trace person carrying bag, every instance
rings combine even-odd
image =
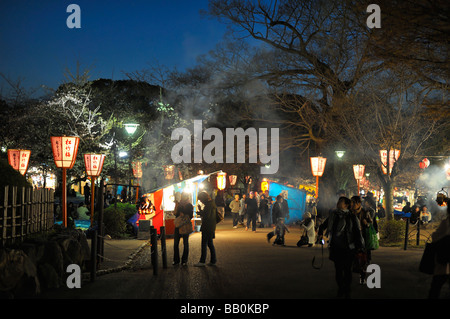
[[[193,206],[190,202],[189,193],[182,193],[180,201],[176,207],[175,214],[176,218],[174,221],[175,230],[174,231],[174,246],[173,265],[175,266],[180,263],[179,244],[181,237],[183,240],[183,254],[181,258],[182,265],[186,265],[188,260],[189,252],[189,234],[193,231],[193,227],[191,221],[193,214]]]

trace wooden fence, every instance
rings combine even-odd
[[[20,242],[28,235],[50,230],[54,224],[54,191],[50,189],[41,189],[35,190],[31,188],[6,186],[0,196],[0,247],[2,247]]]

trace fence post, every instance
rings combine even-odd
[[[160,227],[161,240],[161,244],[162,258],[163,268],[166,269],[167,267],[167,261],[166,242],[166,236],[165,227],[163,226]]]
[[[404,250],[408,250],[407,249],[409,234],[409,218],[407,218],[406,221],[405,239],[404,246]]]
[[[416,241],[416,245],[419,246],[420,242],[420,220],[417,221],[417,226]]]
[[[6,244],[7,234],[7,220],[8,204],[9,186],[5,186],[4,190],[4,194],[3,213],[3,220],[2,239],[2,246],[5,242]]]
[[[153,269],[153,274],[156,275],[158,274],[158,262],[157,239],[157,230],[152,225],[150,230],[151,250],[151,261]]]
[[[91,243],[91,268],[90,281],[93,282],[94,282],[96,278],[97,264],[97,232],[95,229],[92,234]]]
[[[100,189],[97,193],[97,202],[99,206],[98,224],[99,238],[98,248],[98,252],[100,256],[100,262],[103,262],[104,250],[104,229],[103,225],[104,205],[105,204],[104,197],[104,179],[102,178],[100,182]]]
[[[11,205],[11,243],[14,243],[16,240],[16,210],[17,190],[17,186],[13,186],[12,189],[11,200],[12,198]]]

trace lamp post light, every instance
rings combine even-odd
[[[95,199],[94,201],[95,185],[95,181],[98,176],[100,176],[102,169],[105,156],[104,154],[84,154],[84,159],[87,177],[88,175],[91,179],[91,211],[90,218],[91,226],[93,225],[94,207]],[[98,202],[101,204],[101,201]]]
[[[335,151],[336,154],[338,158],[342,158],[345,154],[345,151]]]
[[[131,189],[132,169],[132,147],[131,138],[136,131],[139,124],[129,123],[126,124],[124,124],[125,129],[130,137],[129,142],[129,172],[130,176],[129,183],[129,193],[128,198],[131,203]]]
[[[67,193],[66,170],[72,168],[75,162],[77,154],[79,142],[79,137],[58,136],[60,137],[51,137],[52,150],[55,164],[58,168],[62,168],[62,202],[63,226],[67,228]]]
[[[319,178],[323,175],[326,163],[326,158],[320,156],[318,157],[310,157],[310,161],[311,165],[312,175],[316,177],[316,198],[318,197],[319,185]]]
[[[353,170],[355,179],[357,180],[358,192],[358,197],[360,193],[360,180],[362,180],[364,176],[365,165],[361,165],[360,164],[356,165],[353,165]]]
[[[25,175],[26,172],[28,167],[30,156],[31,151],[29,150],[15,149],[10,149],[7,151],[8,157],[8,161],[10,165],[22,175]]]

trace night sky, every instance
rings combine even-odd
[[[208,7],[208,0],[187,1],[183,0],[137,0],[124,1],[72,0],[68,1],[46,0],[1,0],[0,5],[0,73],[13,80],[22,79],[22,84],[27,88],[35,88],[44,85],[55,89],[64,79],[64,71],[66,67],[75,72],[77,61],[81,63],[81,69],[91,69],[91,80],[99,78],[111,78],[115,80],[126,78],[123,73],[146,69],[154,61],[171,69],[175,66],[179,70],[195,65],[196,57],[214,48],[217,43],[221,41],[226,30],[226,26],[213,19],[201,17],[199,11]],[[81,9],[81,29],[71,29],[67,27],[66,20],[72,14],[65,11],[70,4],[78,4]],[[8,87],[1,78],[0,83],[0,93],[5,94]]]

